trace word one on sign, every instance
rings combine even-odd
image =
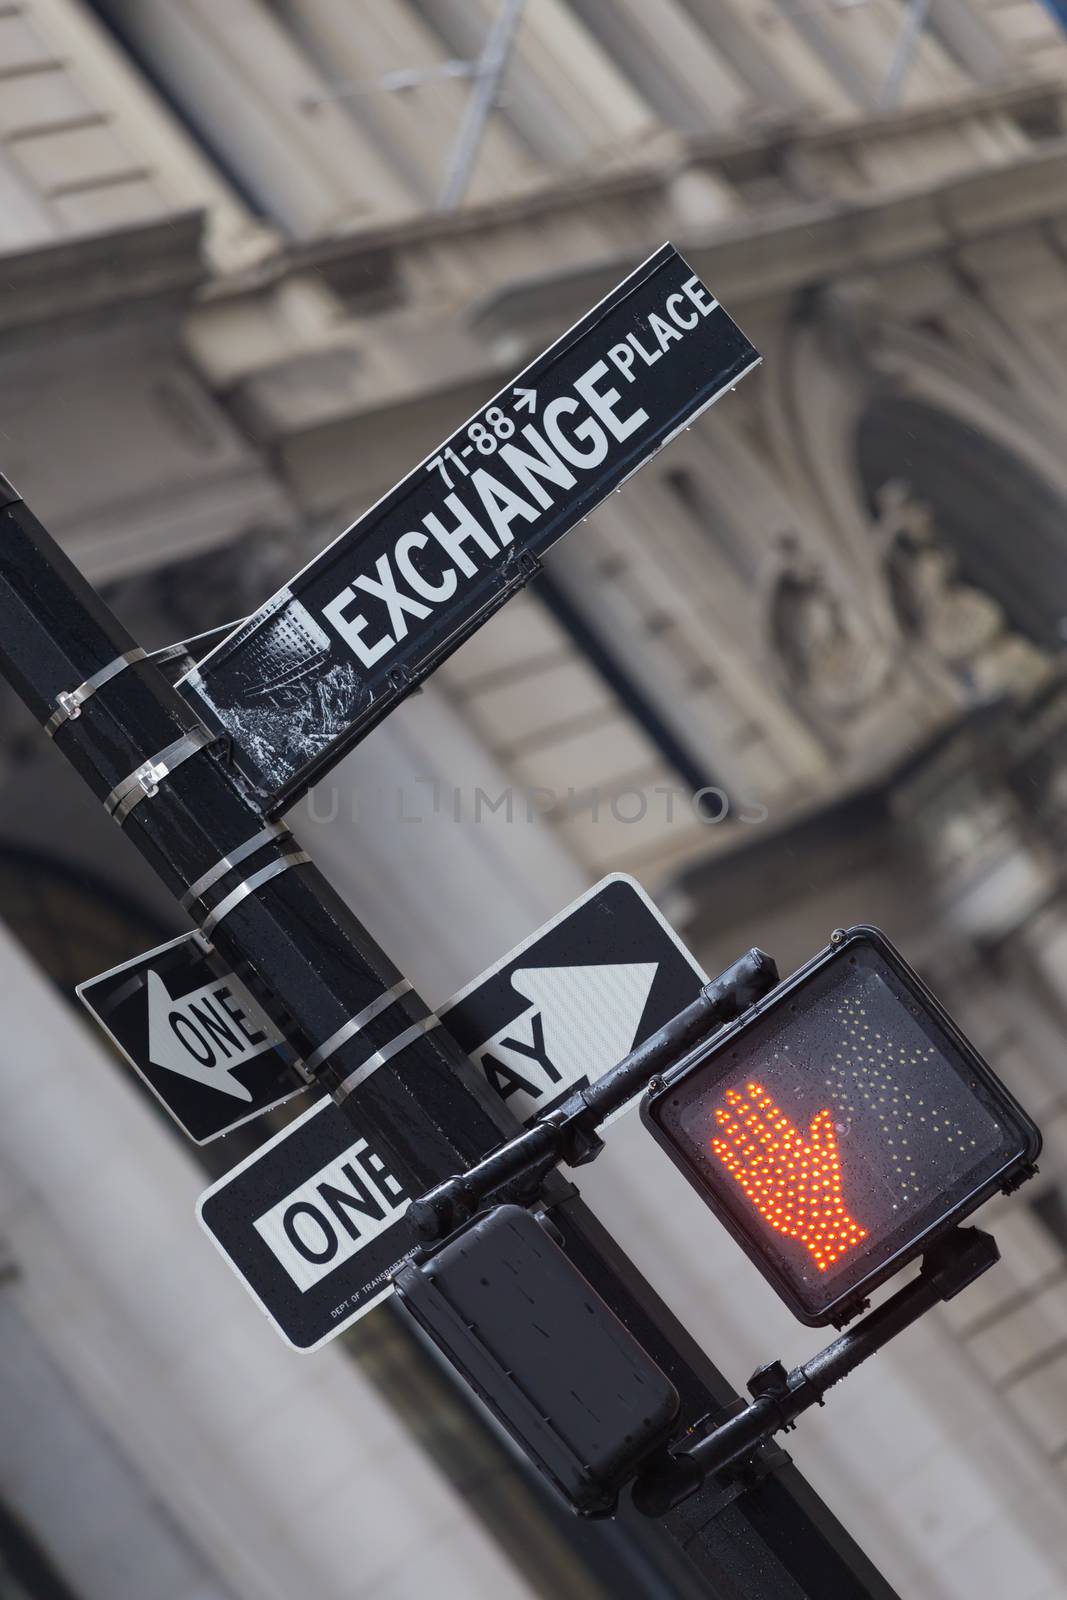
[[[536,572],[538,558],[643,463],[759,362],[758,353],[674,248],[666,244],[187,674],[180,686],[205,722],[234,741],[234,757],[261,791],[267,810],[283,810]]]
[[[706,977],[638,884],[622,875],[601,882],[440,1009],[442,1021],[520,1121],[529,1122],[592,1078],[598,1077],[695,998]],[[201,1223],[285,1339],[297,1348],[308,1351],[339,1332],[391,1291],[390,1277],[417,1243],[404,1215],[411,1197],[376,1144],[372,1124],[361,1116],[358,1086],[343,1112],[330,1100],[321,1101],[209,1189],[198,1205]]]
[[[227,969],[201,934],[192,932],[79,985],[77,996],[191,1139],[203,1144],[272,1108],[307,1086],[295,1065],[295,1055],[236,975]]]

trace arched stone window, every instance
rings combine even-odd
[[[1062,648],[1067,630],[1067,504],[1059,491],[1010,449],[947,411],[898,392],[875,395],[858,417],[855,435],[856,464],[881,549],[886,579],[897,619],[905,636],[925,645],[976,692],[1031,691],[1048,676],[1053,654]]]

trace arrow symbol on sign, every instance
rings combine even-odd
[[[521,1099],[514,1107],[521,1116],[544,1100],[579,1083],[594,1080],[616,1064],[633,1047],[659,965],[653,962],[517,970],[512,976],[512,988],[531,1003],[529,1007],[472,1054],[494,1089],[506,1100],[517,1094]]]
[[[537,393],[535,389],[518,387],[513,389],[512,393],[516,397],[515,404],[515,410],[525,409],[535,414],[537,403]]]
[[[512,987],[531,1002],[543,1019],[546,1054],[567,1081],[587,1075],[591,1082],[618,1062],[632,1049],[658,967],[655,962],[520,970],[512,975]]]
[[[203,1024],[195,1022],[189,1014],[191,1004],[198,1001],[209,1003],[210,992],[218,987],[217,983],[207,985],[176,1002],[170,994],[163,979],[152,968],[146,972],[148,1013],[148,1056],[152,1065],[181,1075],[205,1087],[216,1089],[246,1101],[253,1100],[252,1092],[232,1077],[232,1068],[243,1064],[241,1059],[227,1064],[218,1061],[218,1053],[205,1038]],[[179,1023],[197,1042],[211,1059],[199,1059],[191,1046],[187,1045],[178,1030]]]

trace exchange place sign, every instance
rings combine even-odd
[[[257,787],[269,811],[283,810],[536,572],[539,556],[759,361],[758,353],[674,248],[666,244],[214,650],[182,682],[183,691],[207,725],[234,740],[234,757]]]

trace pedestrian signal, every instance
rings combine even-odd
[[[835,934],[832,944],[689,1059],[645,1097],[641,1114],[652,1133],[798,1317],[811,1325],[845,1321],[861,1307],[870,1290],[893,1275],[1000,1188],[1010,1188],[1030,1174],[1040,1149],[1040,1132],[888,940],[871,927]]]

